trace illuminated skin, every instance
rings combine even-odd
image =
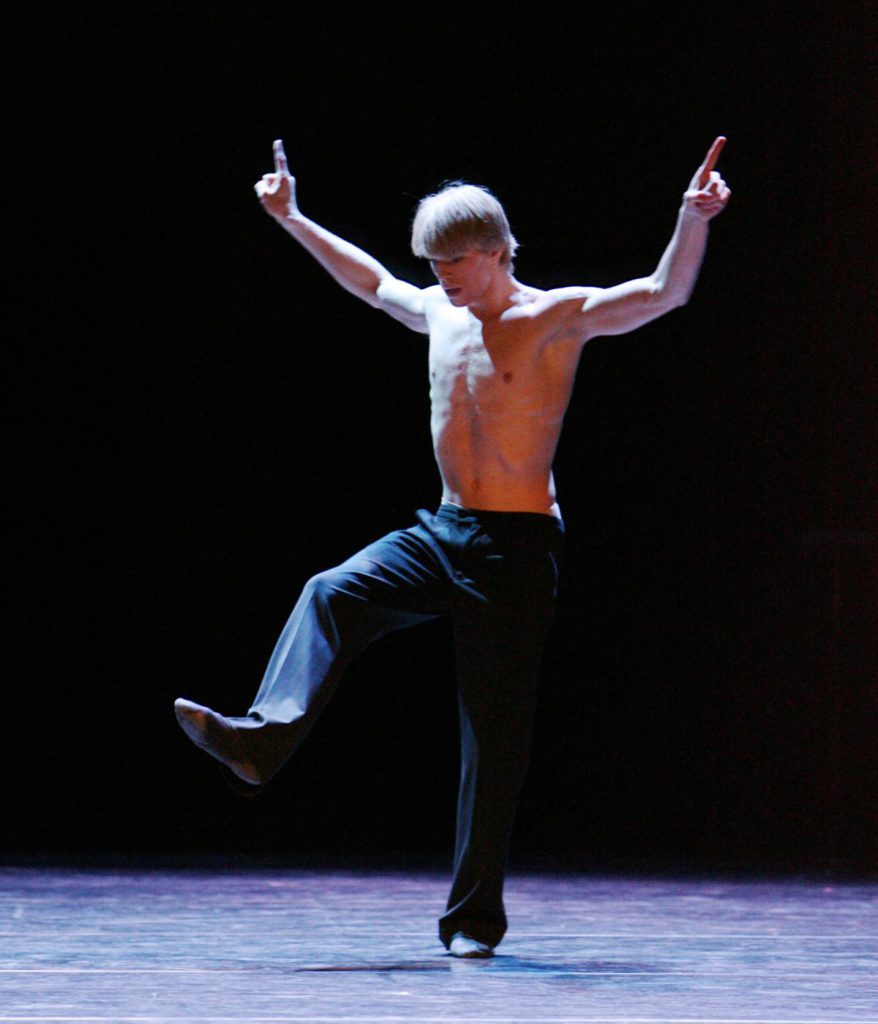
[[[254,186],[264,209],[310,252],[344,288],[420,333],[430,335],[431,428],[435,453],[443,485],[442,500],[473,509],[558,514],[552,465],[582,348],[591,337],[626,333],[687,302],[697,278],[706,245],[709,221],[724,209],[732,192],[714,168],[726,139],[718,136],[685,192],[673,236],[653,274],[609,288],[569,287],[545,291],[519,283],[502,263],[500,251],[469,248],[449,258],[429,261],[438,284],[423,290],[397,278],[368,254],[329,232],[301,214],[281,141],[274,143],[275,169]]]

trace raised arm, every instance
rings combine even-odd
[[[686,190],[671,240],[652,275],[605,289],[591,288],[577,318],[584,338],[628,332],[687,302],[697,279],[706,247],[709,221],[724,209],[732,192],[714,169],[726,140],[722,135],[713,143]]]
[[[264,209],[323,266],[342,287],[374,307],[382,309],[414,330],[426,333],[427,328],[423,310],[422,291],[416,287],[396,278],[380,263],[364,251],[335,235],[303,215],[298,207],[294,177],[289,172],[282,141],[277,139],[274,143],[275,172],[265,175],[254,187]]]

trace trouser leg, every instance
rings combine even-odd
[[[552,526],[537,529],[529,545],[508,546],[495,536],[482,553],[489,556],[472,571],[484,600],[478,602],[469,593],[458,596],[453,611],[457,659],[461,746],[461,775],[458,805],[454,876],[446,911],[439,923],[440,937],[447,947],[456,931],[463,932],[493,947],[499,943],[506,930],[503,888],[509,844],[520,791],[528,765],[536,706],[539,668],[544,644],[552,619],[561,536]]]
[[[246,717],[229,718],[249,759],[256,765],[263,783],[272,777],[299,746],[336,689],[345,668],[370,643],[390,631],[427,620],[447,610],[447,575],[419,527],[389,534],[335,568],[322,572],[308,581],[278,641],[253,704]]]

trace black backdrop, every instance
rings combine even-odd
[[[516,833],[515,863],[870,866],[878,849],[875,659],[874,92],[869,5],[765,4],[747,14],[697,5],[524,3],[505,12],[457,2],[433,6],[337,3],[72,7],[43,19],[31,5],[7,4],[11,99],[7,242],[9,376],[8,577],[4,846],[7,856],[243,854],[301,858],[448,859],[457,758],[452,660],[442,624],[383,640],[360,661],[299,755],[260,800],[236,803],[177,729],[170,704],[178,694],[242,714],[302,581],[439,498],[429,443],[424,340],[345,295],[259,210],[251,185],[271,164],[271,139],[283,136],[305,211],[421,285],[429,274],[407,251],[408,222],[417,197],[453,177],[486,183],[503,199],[520,242],[518,276],[535,285],[610,283],[651,271],[671,231],[681,190],[717,132],[730,137],[720,165],[736,195],[714,228],[698,290],[688,307],[625,338],[596,340],[586,349],[555,470],[570,540],[562,597],[546,667],[538,746]]]

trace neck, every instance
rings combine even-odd
[[[478,319],[482,322],[497,318],[514,304],[514,294],[518,285],[507,269],[499,267],[496,273],[483,293],[478,299],[468,304],[467,309]]]

